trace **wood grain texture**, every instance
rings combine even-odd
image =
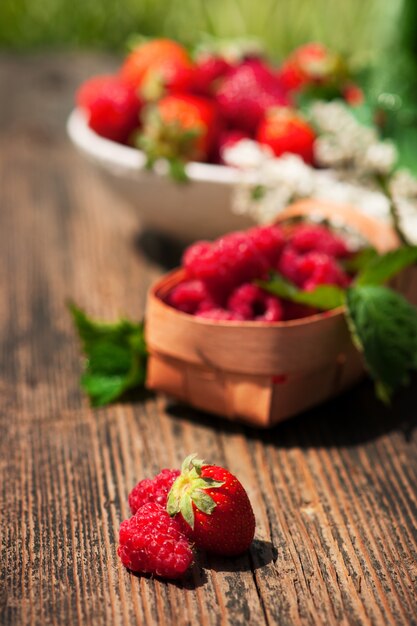
[[[89,169],[64,138],[64,123],[76,84],[85,76],[115,65],[106,57],[62,56],[14,59],[3,55],[0,64],[0,340],[0,623],[8,626],[45,625],[250,625],[417,624],[417,438],[415,430],[417,407],[416,381],[397,398],[390,412],[376,402],[369,382],[326,405],[263,433],[192,411],[162,397],[138,399],[92,412],[77,386],[81,365],[78,346],[64,302],[70,297],[93,314],[109,320],[123,314],[137,319],[142,315],[147,287],[163,270],[138,247],[139,215]],[[249,554],[233,561],[203,556],[186,583],[173,584],[129,574],[118,562],[116,551],[119,522],[128,515],[127,493],[138,479],[179,463],[187,453],[196,450],[213,462],[224,463],[241,478],[255,507],[258,533]]]

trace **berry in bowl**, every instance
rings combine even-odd
[[[124,61],[116,75],[93,77],[80,86],[77,96],[77,106],[68,119],[68,133],[75,146],[108,178],[137,205],[144,225],[188,241],[203,237],[214,238],[225,232],[248,227],[254,222],[250,215],[235,214],[231,210],[234,190],[241,180],[240,171],[224,163],[224,151],[243,140],[256,142],[277,157],[289,153],[297,155],[310,165],[314,165],[315,131],[297,105],[299,95],[310,88],[343,97],[351,80],[347,66],[342,59],[319,44],[308,44],[298,49],[281,66],[275,66],[259,54],[243,49],[233,55],[221,50],[205,51],[192,55],[179,43],[166,39],[156,39],[137,45]],[[188,184],[177,184],[186,179]]]

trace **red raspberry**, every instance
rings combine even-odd
[[[277,268],[280,274],[285,278],[299,286],[303,285],[302,284],[302,278],[299,273],[298,269],[298,265],[301,257],[300,254],[289,245],[287,244],[284,249],[279,259],[278,263]]]
[[[284,319],[287,320],[299,319],[313,315],[319,312],[319,310],[294,302],[286,301],[283,302],[284,310]]]
[[[229,310],[237,314],[241,315],[244,320],[250,320],[274,322],[283,320],[283,309],[280,300],[274,296],[268,294],[257,286],[250,283],[245,283],[232,292],[227,304]]]
[[[235,312],[220,308],[215,308],[209,310],[203,311],[196,314],[196,318],[197,317],[214,321],[243,321],[244,318],[239,314]]]
[[[261,253],[254,241],[244,232],[233,232],[219,239],[209,246],[204,242],[200,242],[188,249],[184,256],[184,264],[190,277],[197,278],[204,281],[212,295],[217,294],[218,297],[226,297],[230,290],[239,284],[255,278],[260,278],[264,276],[270,265],[265,255]]]
[[[83,83],[79,89],[76,98],[78,106],[86,111],[88,118],[88,123],[91,128],[100,135],[111,140],[123,143],[127,141],[133,130],[139,126],[139,112],[141,104],[134,89],[125,83],[117,76],[106,75],[104,76],[97,76]]]
[[[171,306],[183,312],[190,314],[194,314],[198,311],[205,310],[216,307],[216,303],[208,291],[204,283],[200,280],[193,280],[189,281],[185,281],[175,286],[169,294],[166,301]]]
[[[299,259],[297,269],[303,282],[302,286],[306,291],[310,291],[319,285],[328,284],[337,285],[341,287],[346,287],[349,283],[349,277],[342,269],[333,258],[326,254],[319,252],[310,252]]]
[[[171,488],[174,481],[180,473],[178,470],[163,469],[159,474],[152,479],[144,479],[137,483],[130,493],[128,498],[129,504],[132,514],[134,514],[144,505],[151,502],[156,502],[165,508],[168,493]]]
[[[264,255],[271,267],[274,266],[284,245],[285,241],[284,233],[280,227],[276,226],[263,226],[259,227],[254,227],[247,231],[247,235],[254,244],[258,251]]]
[[[154,502],[147,503],[132,517],[122,522],[119,533],[119,541],[118,554],[123,564],[131,570],[136,572],[153,574],[170,579],[182,577],[193,562],[193,552],[187,539],[181,531],[180,523],[171,517],[162,506]]]
[[[325,227],[317,225],[305,224],[301,224],[295,228],[290,238],[292,247],[302,253],[313,251],[321,252],[334,257],[341,258],[345,257],[349,255],[349,250],[343,239]]]

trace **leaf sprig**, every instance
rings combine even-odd
[[[351,269],[359,271],[352,285],[346,291],[336,286],[324,285],[306,293],[278,274],[273,274],[268,281],[257,281],[257,284],[267,291],[282,298],[322,310],[330,310],[343,305],[347,321],[354,343],[362,353],[367,368],[375,383],[377,396],[388,404],[394,391],[402,385],[407,384],[410,370],[417,369],[417,310],[402,295],[382,285],[390,280],[407,267],[417,261],[417,246],[404,246],[383,255],[370,251],[358,255],[357,264],[352,263]]]
[[[116,400],[129,390],[143,386],[145,381],[147,355],[143,331],[143,323],[135,323],[125,320],[121,320],[114,324],[106,324],[90,319],[81,309],[70,303],[69,308],[76,328],[78,332],[86,358],[85,369],[81,379],[81,386],[89,397],[93,406],[103,406]]]

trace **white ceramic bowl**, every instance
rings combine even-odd
[[[186,242],[198,239],[214,238],[229,231],[248,227],[254,223],[247,215],[237,215],[231,212],[232,195],[234,186],[238,181],[238,173],[231,167],[192,162],[185,167],[190,182],[182,184],[176,183],[168,177],[166,163],[158,162],[154,171],[150,172],[145,167],[146,160],[144,153],[139,150],[102,138],[89,128],[82,110],[75,109],[68,118],[67,129],[70,138],[77,148],[124,194],[135,204],[144,227],[154,229]]]

